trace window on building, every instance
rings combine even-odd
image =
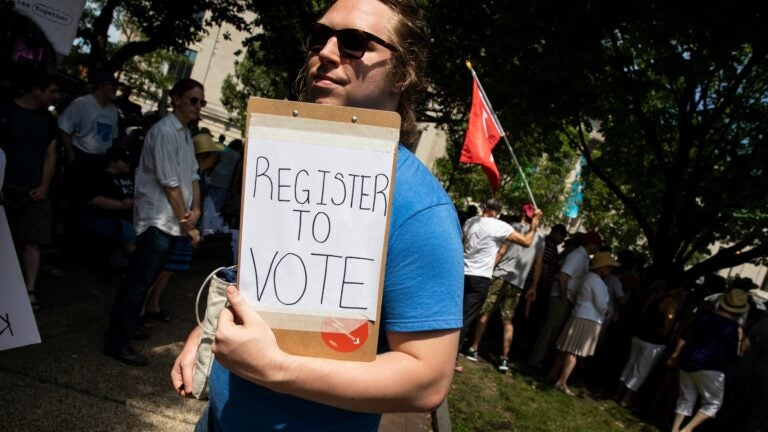
[[[181,52],[169,63],[167,75],[172,78],[174,82],[191,76],[192,69],[195,63],[197,52],[193,50],[186,50],[185,52]]]

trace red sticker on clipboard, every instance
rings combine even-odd
[[[361,319],[327,318],[322,323],[321,335],[326,345],[333,350],[339,352],[346,353],[355,351],[365,345],[369,334],[369,324],[367,320]]]

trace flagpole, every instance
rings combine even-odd
[[[471,62],[467,59],[466,64],[471,72],[474,80],[477,82],[480,93],[484,100],[484,101],[490,109],[493,119],[503,138],[515,164],[516,165],[523,180],[524,185],[534,207],[538,208],[534,199],[525,175],[509,141],[493,108],[473,68]]]

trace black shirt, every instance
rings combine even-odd
[[[52,140],[56,139],[57,127],[54,117],[44,108],[33,110],[26,109],[18,105],[13,101],[0,102],[0,146],[6,154],[7,162],[5,178],[5,183],[16,187],[32,189],[40,186],[47,149]]]
[[[85,211],[95,214],[102,217],[123,219],[128,221],[132,221],[132,209],[118,210],[111,210],[87,204],[93,199],[99,196],[120,201],[126,198],[133,198],[134,192],[134,184],[131,178],[127,175],[119,175],[103,170],[82,178],[78,186],[79,194]]]

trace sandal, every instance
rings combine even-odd
[[[557,389],[569,396],[575,396],[575,393],[569,389],[566,385],[560,384],[560,382],[556,382],[554,386]]]
[[[31,307],[34,313],[40,310],[40,306],[37,300],[36,295],[34,291],[28,291],[28,296]]]
[[[171,320],[171,316],[165,311],[163,310],[159,310],[156,312],[145,311],[145,316],[165,323],[169,323]]]

